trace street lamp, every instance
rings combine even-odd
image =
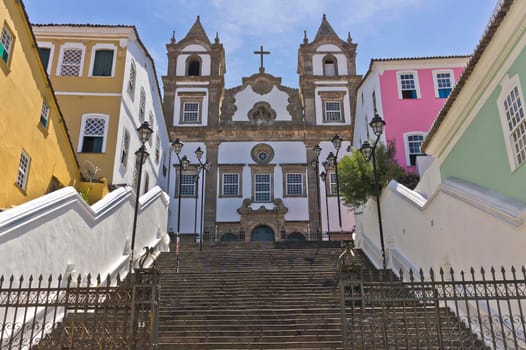
[[[177,231],[176,235],[179,236],[180,232],[180,226],[181,204],[181,198],[182,178],[182,174],[183,170],[187,170],[188,166],[190,162],[186,156],[180,157],[181,151],[184,145],[178,137],[172,144],[173,151],[175,152],[178,160],[179,169],[178,184],[178,204],[177,227]]]
[[[384,127],[386,123],[377,113],[369,124],[373,131],[376,137],[375,143],[371,146],[367,140],[361,145],[360,151],[365,159],[368,161],[372,158],[373,166],[373,170],[375,185],[375,192],[377,207],[378,221],[380,236],[382,255],[383,265],[383,269],[386,270],[386,261],[384,240],[380,204],[380,198],[379,184],[377,172],[376,157],[376,148],[380,138],[383,132]]]
[[[130,259],[129,264],[129,274],[131,274],[133,265],[133,259],[135,244],[136,231],[138,212],[139,198],[141,182],[142,172],[142,167],[149,155],[149,154],[146,150],[145,144],[150,138],[153,132],[146,120],[141,125],[137,130],[139,135],[139,140],[141,141],[141,145],[135,154],[139,165],[137,182],[136,193],[136,198],[134,212],[134,218],[132,230],[131,249]]]
[[[199,146],[195,152],[197,158],[199,162],[199,172],[198,170],[196,185],[198,185],[199,174],[203,171],[203,175],[201,177],[202,182],[201,183],[201,206],[200,225],[199,244],[200,250],[202,250],[203,244],[203,232],[204,210],[204,182],[205,176],[208,172],[211,166],[211,162],[205,161],[204,164],[201,160],[204,153]],[[196,209],[195,216],[197,219],[197,198],[196,201]],[[196,187],[196,196],[198,190]]]
[[[316,177],[317,202],[318,216],[318,227],[317,232],[319,236],[318,240],[319,238],[321,241],[321,210],[320,205],[321,207],[320,198],[320,188],[319,175],[320,177],[319,170],[319,157],[322,149],[318,144],[313,147],[314,158],[311,163],[314,169],[315,169]]]
[[[324,182],[325,186],[325,197],[326,211],[327,231],[328,238],[330,241],[330,227],[328,199],[328,195],[327,191],[328,187],[326,182],[327,178],[327,174],[326,172],[328,168],[328,166],[327,162],[323,162],[322,164],[325,170],[320,175],[321,180]]]
[[[328,163],[330,167],[334,167],[335,171],[336,183],[337,201],[338,209],[338,213],[340,232],[343,232],[342,223],[341,207],[340,194],[339,186],[338,165],[338,154],[342,144],[342,138],[336,134],[331,140],[333,145],[336,150],[335,156],[331,151],[327,158]]]

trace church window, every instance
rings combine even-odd
[[[140,92],[139,112],[139,119],[141,123],[144,122],[145,118],[146,97],[145,91],[143,87],[141,87]]]
[[[40,125],[45,129],[47,129],[49,120],[50,109],[47,103],[44,101],[42,105],[41,113],[40,118]]]
[[[103,115],[83,115],[79,141],[78,152],[99,153],[105,153],[105,140],[107,132],[107,127],[109,116]]]
[[[344,115],[343,104],[346,93],[345,91],[320,91],[318,94],[320,95],[322,104],[323,122],[326,123],[340,123],[345,121]]]
[[[524,99],[520,82],[517,74],[510,78],[506,76],[501,83],[502,89],[498,99],[498,104],[501,123],[505,141],[511,171],[513,171],[526,162],[526,120],[524,106]]]
[[[299,173],[288,173],[290,174],[286,174],[286,192],[287,196],[299,196],[303,195],[303,174]]]
[[[187,62],[187,75],[190,76],[200,76],[201,74],[201,62],[199,57],[192,56]]]
[[[143,194],[147,193],[149,189],[149,175],[146,171],[145,176],[144,183]]]
[[[271,202],[271,186],[272,188],[271,179],[271,174],[255,174],[254,179],[254,201],[260,203]]]
[[[159,164],[160,156],[160,137],[158,136],[156,137],[155,152],[155,160],[156,164]]]
[[[108,49],[95,50],[94,60],[93,63],[92,76],[103,76],[107,77],[112,76],[113,70],[114,50]]]
[[[223,164],[219,166],[220,196],[221,197],[242,197],[242,174],[244,165],[240,164]]]
[[[16,183],[19,188],[25,191],[27,183],[28,173],[29,173],[30,159],[29,155],[24,151],[22,151],[19,163],[18,173]]]
[[[181,197],[194,197],[196,194],[196,183],[197,175],[195,174],[189,174],[183,173],[180,178],[181,183],[179,188],[180,190]]]
[[[186,122],[197,122],[199,119],[199,103],[197,102],[184,102],[183,105],[183,121]]]
[[[58,67],[58,76],[81,76],[82,72],[82,67],[84,50],[84,46],[81,44],[65,44],[62,48],[62,53]]]
[[[336,173],[332,172],[328,174],[329,176],[329,192],[328,194],[332,196],[336,196],[338,191],[337,190],[337,178]]]
[[[149,127],[153,129],[154,127],[154,117],[152,112],[150,110],[149,114],[149,118],[148,123],[149,123]],[[151,148],[153,141],[152,137],[151,136],[148,142]]]
[[[4,23],[1,34],[0,39],[0,59],[6,64],[10,63],[9,62],[9,57],[11,53],[13,45],[13,34],[9,29]]]
[[[433,77],[435,89],[435,96],[438,98],[447,98],[451,92],[453,87],[453,71],[449,70],[442,70],[433,72]]]
[[[330,56],[326,56],[323,60],[323,67],[324,75],[327,76],[336,76],[337,74],[337,61],[335,57],[328,55]]]
[[[122,166],[127,167],[127,165],[129,150],[130,139],[130,135],[129,131],[125,129],[124,132],[123,138],[122,145],[121,157],[120,162]]]
[[[341,110],[341,105],[340,101],[325,101],[325,120],[328,121],[341,121],[342,117]]]
[[[397,72],[398,79],[398,83],[399,97],[401,99],[415,99],[420,98],[419,87],[417,76],[417,72]]]
[[[239,173],[225,173],[223,174],[222,175],[222,195],[225,197],[235,197],[239,195]]]
[[[136,66],[135,61],[132,61],[130,66],[130,70],[128,82],[128,86],[127,90],[130,95],[132,98],[133,99],[135,95],[136,73]]]
[[[425,137],[425,133],[419,132],[408,133],[404,134],[404,138],[406,157],[406,164],[409,166],[416,166],[416,157],[422,155],[426,155],[421,150],[421,146],[423,142]]]

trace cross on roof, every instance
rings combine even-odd
[[[270,51],[265,51],[263,50],[263,46],[260,46],[260,51],[254,51],[254,54],[259,54],[260,56],[260,72],[263,72],[264,70],[263,59],[263,55],[268,54],[270,54]]]

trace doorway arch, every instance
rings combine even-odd
[[[271,227],[265,225],[262,225],[258,226],[252,231],[251,236],[251,241],[274,241],[275,239],[274,232]]]

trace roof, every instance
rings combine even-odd
[[[463,87],[469,79],[489,44],[492,40],[514,1],[515,0],[501,0],[492,17],[484,33],[459,80],[434,122],[428,134],[421,147],[424,152],[425,150],[436,133],[440,126],[447,116],[450,109],[455,102]]]
[[[339,38],[338,36],[328,21],[325,14],[323,14],[322,22],[321,23],[316,35],[314,39],[315,42],[324,38]]]
[[[209,39],[200,21],[200,16],[197,16],[196,20],[183,40],[187,40],[196,41],[194,40],[202,41],[210,45],[211,44]]]

